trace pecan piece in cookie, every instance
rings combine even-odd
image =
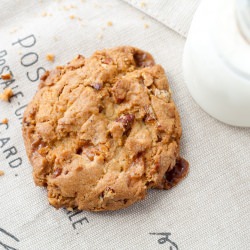
[[[132,114],[124,114],[120,116],[116,121],[121,123],[125,129],[126,130],[130,129],[132,125],[135,118],[136,117]]]

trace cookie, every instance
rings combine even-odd
[[[57,208],[62,207],[96,211],[121,209],[143,199],[150,188],[169,189],[180,181],[187,174],[188,164],[184,159],[179,157],[179,148],[181,133],[180,118],[172,98],[168,82],[162,67],[156,64],[150,54],[139,49],[127,46],[96,51],[89,59],[79,55],[65,66],[61,66],[45,74],[41,79],[38,91],[26,109],[23,120],[23,136],[28,157],[33,167],[33,175],[36,185],[47,187],[49,203]]]

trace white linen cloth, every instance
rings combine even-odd
[[[13,82],[0,79],[0,92],[7,86],[12,88],[15,95],[10,103],[0,102],[0,122],[4,117],[9,119],[9,125],[0,124],[0,169],[6,173],[0,177],[0,249],[40,250],[63,249],[166,249],[194,250],[249,249],[250,201],[249,171],[250,167],[250,129],[238,128],[225,125],[212,118],[199,108],[189,94],[182,76],[182,57],[185,40],[193,14],[200,1],[194,0],[148,0],[140,1],[128,0],[100,1],[60,0],[56,1],[0,0],[0,73],[6,73],[9,69],[13,75]],[[45,189],[34,186],[32,175],[32,169],[27,159],[21,134],[21,119],[24,108],[36,91],[43,69],[50,69],[58,65],[63,65],[79,53],[89,57],[96,50],[125,44],[135,46],[151,52],[157,62],[164,67],[172,89],[174,98],[182,119],[183,133],[181,144],[181,155],[190,162],[190,172],[187,178],[176,187],[169,191],[151,190],[146,199],[126,209],[120,211],[96,213],[84,211],[80,213],[68,212],[62,209],[56,210],[48,204]],[[54,63],[47,61],[45,56],[50,53],[55,55]]]

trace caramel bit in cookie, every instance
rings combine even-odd
[[[73,15],[68,16],[71,18],[69,19],[75,19],[75,16]]]
[[[8,120],[9,119],[5,118],[2,120],[2,124],[8,124]]]
[[[54,62],[55,58],[55,55],[53,54],[47,54],[46,57],[47,61]]]
[[[0,99],[4,101],[9,102],[11,97],[13,96],[13,92],[12,89],[8,88],[6,88],[3,93],[0,94]]]
[[[168,172],[166,172],[165,177],[165,189],[169,189],[175,186],[187,175],[189,168],[189,164],[185,159],[181,158],[180,158],[176,160],[176,164],[173,168],[173,169]]]
[[[5,74],[1,75],[1,77],[3,80],[7,80],[12,79],[12,77],[10,73]]]
[[[116,121],[121,123],[125,129],[126,130],[130,129],[134,121],[135,117],[133,114],[125,114],[121,116],[120,116]]]
[[[5,174],[4,171],[0,170],[0,176],[3,176]]]
[[[109,21],[107,23],[108,26],[113,26],[113,22]]]
[[[148,54],[144,52],[139,52],[141,51],[134,53],[134,60],[137,67],[150,67],[154,65],[154,61],[149,54]]]

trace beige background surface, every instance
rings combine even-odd
[[[13,74],[13,83],[7,83],[0,79],[0,91],[8,84],[12,87],[15,94],[10,103],[0,103],[0,119],[7,117],[9,121],[9,128],[0,123],[0,169],[6,173],[0,179],[0,249],[12,249],[2,246],[8,246],[19,250],[35,249],[170,249],[171,243],[158,244],[158,239],[164,236],[153,235],[149,233],[172,233],[169,237],[181,250],[220,249],[250,249],[249,240],[250,208],[250,152],[250,129],[243,129],[227,126],[213,119],[200,109],[192,99],[188,92],[183,79],[181,65],[185,39],[192,16],[199,1],[194,0],[122,1],[117,0],[111,1],[57,1],[1,0],[0,5],[1,14],[0,23],[0,73],[4,66],[9,66]],[[129,44],[150,51],[157,62],[164,67],[168,76],[175,100],[181,115],[183,128],[182,147],[182,154],[190,163],[190,172],[188,177],[177,187],[169,191],[150,191],[146,199],[125,210],[101,213],[82,212],[78,214],[68,214],[63,209],[56,210],[48,205],[45,190],[34,186],[31,172],[31,167],[27,160],[22,140],[20,120],[23,108],[31,99],[37,88],[38,81],[32,82],[26,76],[35,79],[37,70],[42,71],[39,67],[50,69],[56,65],[66,63],[79,53],[88,56],[98,49],[120,45]],[[32,37],[22,42],[25,48],[16,41],[34,34],[37,42],[30,48]],[[56,57],[54,64],[45,60],[46,53],[54,53]],[[13,168],[8,164],[18,158],[22,158],[22,165]],[[17,153],[6,158],[11,147],[16,147]],[[38,60],[32,66],[23,66],[35,61],[38,54]],[[111,26],[106,25],[110,20],[114,24]],[[11,233],[16,238],[10,237]],[[172,245],[172,250],[177,248]],[[145,28],[146,23],[149,27]]]

